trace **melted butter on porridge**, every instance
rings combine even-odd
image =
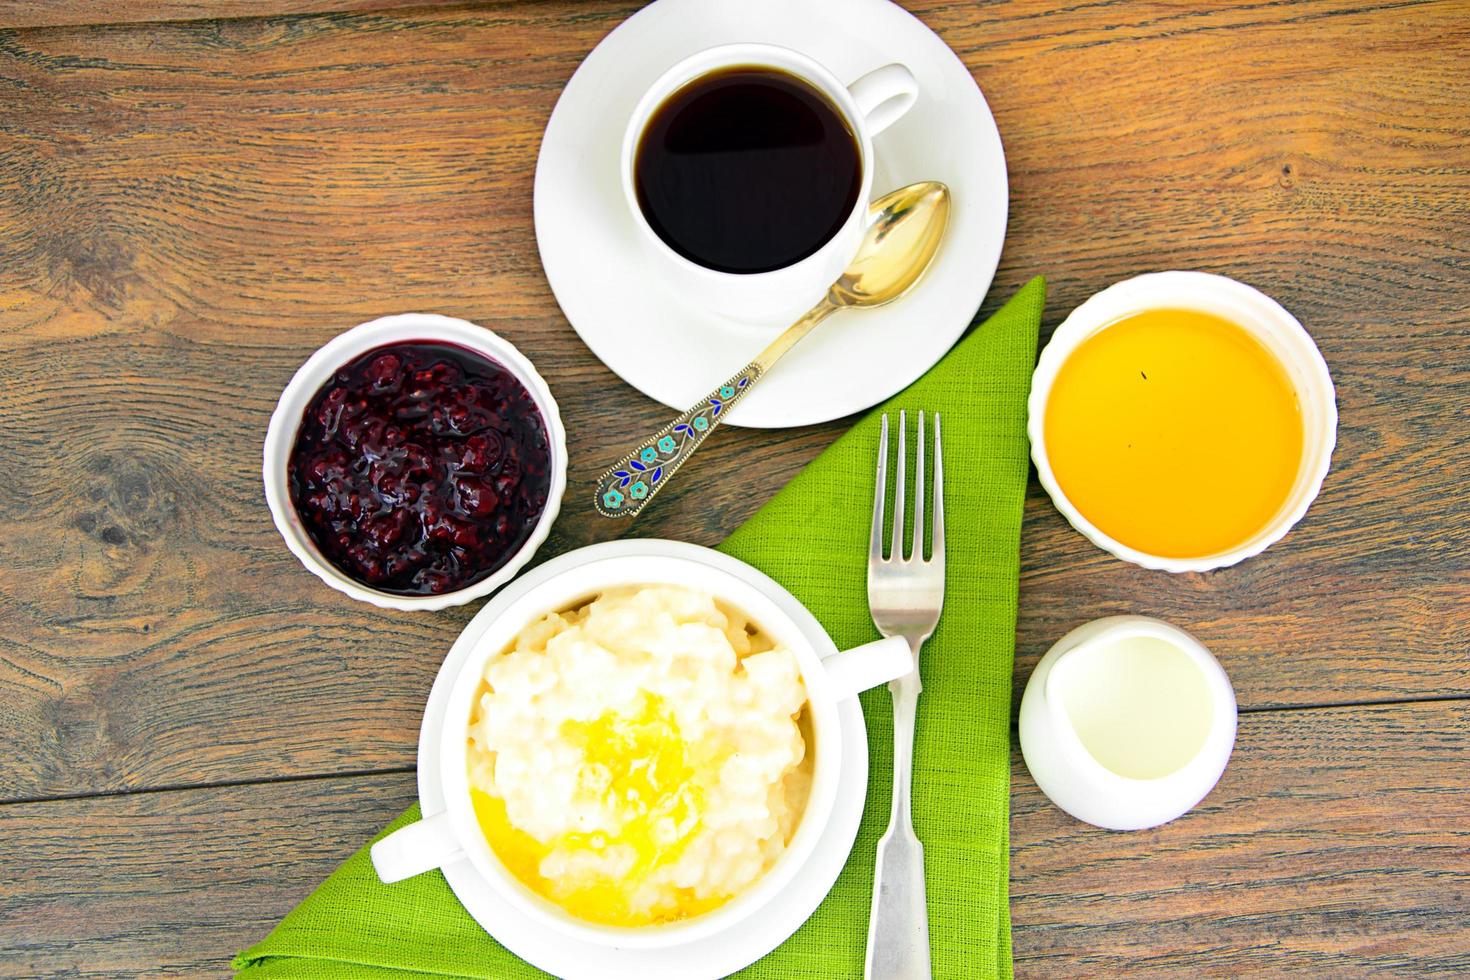
[[[796,827],[809,789],[811,763],[801,725],[806,696],[795,658],[741,615],[704,593],[669,585],[610,590],[571,610],[547,615],[524,628],[507,650],[488,665],[469,729],[469,771],[473,803],[484,835],[508,870],[533,890],[583,919],[626,927],[674,921],[713,910],[750,886],[780,858]]]

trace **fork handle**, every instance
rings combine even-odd
[[[889,827],[878,843],[873,902],[866,956],[865,977],[869,980],[929,980],[931,974],[923,848],[912,827],[910,794],[916,705],[921,686],[918,669],[890,684],[894,708],[894,779],[892,812]]]

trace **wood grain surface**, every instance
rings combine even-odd
[[[0,0],[0,29],[65,26],[101,26],[137,23],[267,17],[275,15],[367,12],[406,7],[423,8],[463,5],[463,0],[412,0],[411,4],[397,0]]]
[[[608,456],[668,416],[600,366],[562,317],[539,269],[529,204],[539,137],[564,82],[599,38],[638,8],[635,2],[444,4],[311,0],[1,3],[0,40],[0,487],[0,745],[0,975],[66,974],[70,960],[105,973],[104,946],[119,948],[118,973],[213,972],[408,798],[418,716],[440,658],[473,609],[415,616],[379,612],[329,591],[295,563],[272,528],[257,476],[264,427],[281,387],[306,355],[339,330],[390,311],[424,310],[466,317],[503,333],[534,358],[561,403],[573,458],[566,507],[544,555],[627,532],[580,505]],[[1354,972],[1464,966],[1470,674],[1470,1],[1305,0],[1300,3],[910,3],[960,55],[987,96],[1005,142],[1013,196],[1005,255],[982,315],[1037,272],[1051,281],[1044,335],[1085,296],[1129,274],[1190,267],[1237,276],[1279,298],[1312,332],[1334,372],[1341,418],[1333,471],[1306,520],[1263,556],[1215,574],[1166,576],[1113,561],[1070,529],[1033,484],[1026,503],[1016,685],[1062,632],[1095,616],[1125,611],[1158,615],[1195,632],[1226,664],[1262,753],[1249,783],[1235,770],[1207,806],[1212,844],[1194,853],[1189,821],[1150,836],[1092,834],[1043,804],[1026,780],[1017,780],[1014,850],[1018,969],[1054,973],[1267,969],[1274,948],[1286,967]],[[666,491],[633,532],[714,544],[847,426],[844,422],[787,432],[727,431],[703,451],[698,476]],[[79,880],[95,882],[96,903],[62,900],[52,847],[85,841]],[[1149,877],[1145,840],[1161,841],[1189,881]],[[223,879],[242,882],[232,915],[192,907]],[[148,818],[173,849],[110,846]],[[1436,810],[1437,844],[1423,843],[1410,803],[1459,805]],[[171,867],[213,828],[228,844]],[[1422,721],[1439,733],[1416,754],[1406,736]],[[1115,870],[1149,900],[1114,896]],[[114,876],[144,897],[133,903],[102,884]],[[1293,893],[1322,903],[1309,915],[1290,909]]]

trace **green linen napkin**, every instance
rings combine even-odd
[[[937,978],[1011,977],[1008,893],[1009,717],[1018,579],[1018,543],[1027,473],[1026,402],[1046,287],[1037,277],[918,381],[856,424],[719,547],[769,574],[808,606],[842,649],[877,638],[866,604],[866,556],[879,412],[925,409],[943,414],[947,532],[947,592],[943,620],[922,655],[923,690],[918,709],[913,796],[914,825],[925,847],[933,972]],[[263,939],[233,961],[240,980],[406,980],[415,974],[505,980],[546,976],[501,948],[464,912],[437,871],[389,887],[378,883],[364,846]],[[750,980],[855,977],[862,974],[877,839],[888,821],[891,775],[891,701],[881,687],[862,696],[872,760],[869,793],[855,849],[832,891],[817,912],[779,949],[737,975]],[[416,806],[385,828],[384,834],[419,816]]]

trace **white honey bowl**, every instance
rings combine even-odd
[[[1097,546],[1119,558],[1146,568],[1175,572],[1199,572],[1233,565],[1264,550],[1282,537],[1301,519],[1318,493],[1329,468],[1336,437],[1337,411],[1334,386],[1326,363],[1312,339],[1296,318],[1271,298],[1252,287],[1227,277],[1195,271],[1171,271],[1141,275],[1115,284],[1088,298],[1063,321],[1042,353],[1033,376],[1028,405],[1028,435],[1039,480],[1053,502],[1070,524]],[[1123,318],[1150,309],[1192,309],[1220,316],[1243,328],[1271,352],[1286,371],[1299,399],[1303,426],[1303,456],[1290,493],[1271,521],[1238,546],[1206,556],[1183,558],[1159,556],[1130,547],[1101,531],[1065,496],[1052,470],[1044,437],[1045,409],[1052,387],[1064,362],[1084,341]]]

